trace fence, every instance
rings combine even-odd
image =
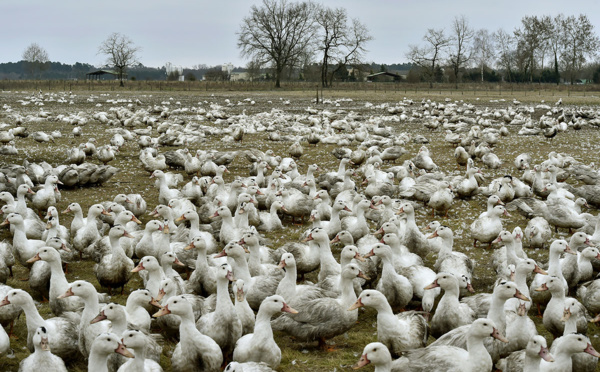
[[[454,84],[435,84],[432,89],[426,84],[416,84],[388,82],[340,82],[329,88],[322,88],[314,82],[282,82],[282,88],[275,89],[273,82],[210,81],[127,81],[124,88],[119,86],[118,80],[93,81],[89,80],[0,80],[0,91],[7,91],[89,91],[108,92],[112,91],[179,92],[236,91],[298,91],[315,92],[317,89],[326,93],[339,92],[360,92],[397,93],[408,94],[460,96],[473,94],[488,97],[507,95],[543,96],[600,96],[600,85],[591,84],[583,85],[527,84],[513,84],[509,83],[495,84],[460,84],[457,89]]]

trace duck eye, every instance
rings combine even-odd
[[[78,284],[77,287],[81,287],[81,284]]]
[[[177,303],[177,301],[174,301],[174,303]]]

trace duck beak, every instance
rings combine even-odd
[[[121,343],[119,343],[119,345],[117,349],[115,349],[115,352],[124,356],[128,358],[134,358],[134,355],[126,349],[124,345]]]
[[[596,357],[600,357],[600,353],[597,352],[589,342],[587,346],[583,351],[584,352]]]
[[[533,272],[538,273],[543,275],[547,275],[547,272],[542,269],[537,265],[536,265],[533,271]]]
[[[552,356],[549,352],[549,349],[546,347],[541,347],[540,351],[538,354],[541,358],[548,362],[553,362],[554,360]]]
[[[102,215],[106,215],[110,216],[111,214],[104,209],[103,209],[101,213]]]
[[[287,266],[286,265],[285,260],[281,260],[278,266],[279,268],[283,268]]]
[[[101,321],[107,319],[106,315],[105,315],[104,311],[101,311],[98,316],[91,320],[90,323],[91,324],[93,324]]]
[[[71,250],[64,244],[66,243],[62,243],[61,247],[59,248],[67,252],[71,252]]]
[[[378,230],[372,233],[372,235],[384,234],[385,233],[383,227]]]
[[[46,225],[46,230],[48,230],[52,228],[52,225],[49,221]]]
[[[577,255],[577,253],[571,249],[569,245],[567,245],[565,250],[564,251],[565,253],[574,254],[572,255]]]
[[[512,217],[512,215],[505,209],[503,213],[504,215],[508,217]]]
[[[239,240],[238,243],[240,245],[246,244],[245,240],[243,239],[245,238],[243,238]]]
[[[281,310],[283,312],[287,312],[293,314],[297,314],[298,312],[298,311],[292,308],[284,302],[283,306]]]
[[[139,225],[143,223],[135,216],[132,216],[131,222],[132,221],[133,221],[137,224]]]
[[[367,276],[361,271],[360,270],[357,276],[357,277],[362,278],[366,280],[370,280],[371,279]]]
[[[364,306],[364,305],[361,300],[361,298],[360,298],[347,310],[350,311],[351,311],[359,308]]]
[[[71,212],[71,210],[69,207],[60,213],[65,214]]]
[[[529,302],[531,300],[525,296],[517,289],[515,294],[514,297],[522,300],[525,301]]]
[[[471,283],[468,283],[467,285],[467,289],[470,293],[474,293],[475,292],[473,287]]]
[[[175,220],[175,222],[179,222],[184,220],[186,219],[184,215],[183,215],[179,217]],[[215,214],[217,214],[218,215],[216,211]],[[214,215],[213,216],[214,218]]]
[[[163,234],[169,234],[170,232],[170,230],[167,222],[165,220],[165,223],[163,227]]]
[[[5,219],[1,224],[0,222],[0,226],[3,226],[8,225],[11,223],[7,220],[9,219]]]
[[[426,290],[436,288],[441,286],[438,283],[437,278],[434,282],[429,285],[423,288]]]
[[[501,237],[502,236],[498,236],[494,241],[492,241],[493,244],[498,243],[503,241]]]
[[[74,294],[71,287],[65,293],[57,297],[58,299],[62,299],[67,297],[74,296]]]
[[[45,351],[50,351],[50,347],[49,345],[48,338],[49,337],[46,336],[42,337],[40,344],[41,349]]]
[[[232,282],[236,281],[236,279],[234,277],[233,272],[229,271],[228,272],[226,276],[229,281]]]
[[[218,211],[214,211],[216,212],[211,216],[209,217],[214,218],[219,217],[219,215]],[[180,221],[180,219],[181,217],[177,219],[176,222]]]
[[[366,254],[364,256],[365,259],[375,255],[374,251],[372,248],[371,251],[370,251]]]
[[[362,262],[365,262],[366,261],[365,258],[363,258],[357,251],[354,257],[356,259]]]
[[[501,341],[502,342],[506,343],[510,342],[497,330],[499,329],[493,328],[493,332],[491,334],[492,337],[497,339]]]
[[[183,263],[176,257],[174,263],[175,264],[179,266],[185,267],[186,265]]]
[[[347,212],[350,212],[351,214],[352,210],[346,206],[345,205],[343,210]]]
[[[364,355],[362,355],[358,362],[353,365],[352,368],[353,369],[359,369],[371,363],[366,354]]]
[[[6,296],[0,303],[0,307],[5,306],[11,304],[9,300],[8,301],[8,296]]]
[[[184,246],[184,250],[190,250],[194,248],[195,247],[192,241],[190,244],[188,244],[185,248]]]
[[[227,254],[224,249],[221,252],[214,256],[214,258],[224,257],[228,255]]]
[[[140,262],[135,268],[130,271],[133,272],[138,272],[145,269],[145,267],[144,267],[142,262]]]
[[[436,230],[426,239],[431,239],[435,238],[439,236],[437,232],[437,230]]]
[[[402,207],[395,213],[398,215],[404,213],[404,208]]]
[[[306,239],[305,237],[304,241],[303,239],[302,242],[306,242],[309,241],[314,240],[312,236],[312,233],[308,235]]]
[[[534,290],[539,292],[548,290],[548,288],[546,284],[547,283],[544,283],[539,287]]]
[[[243,288],[238,288],[236,292],[236,300],[239,302],[243,302],[245,298]]]
[[[41,260],[40,255],[39,257],[39,253],[37,254],[25,262],[30,263],[32,263],[36,261]]]
[[[157,296],[154,300],[158,303],[158,301],[161,301],[166,294],[165,290],[162,288],[160,288]],[[162,308],[163,306],[159,304],[158,308]]]
[[[157,301],[159,300],[157,296],[157,299],[156,299],[152,297],[150,302],[150,305],[160,308],[162,308],[162,305]],[[163,292],[162,290],[163,294],[161,297],[161,299],[163,295],[164,297],[164,289]],[[159,294],[160,296],[160,292],[159,290]]]
[[[168,305],[165,305],[164,307],[159,310],[159,311],[152,315],[152,317],[156,317],[155,318],[169,314],[171,314],[171,312],[168,308]]]
[[[330,242],[330,244],[332,244],[336,243],[340,241],[339,237],[340,236],[336,234],[336,235]]]
[[[124,231],[123,236],[124,237],[130,238],[134,238],[133,236],[126,231]]]

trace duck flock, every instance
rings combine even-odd
[[[370,364],[378,371],[596,371],[599,354],[593,347],[600,310],[599,250],[600,238],[600,174],[593,163],[600,118],[598,107],[496,100],[470,103],[448,99],[365,102],[346,98],[316,103],[300,96],[277,99],[259,93],[253,99],[235,96],[152,95],[3,92],[0,98],[0,193],[2,237],[0,250],[0,365],[13,366],[22,346],[31,353],[19,361],[19,371],[64,371],[87,365],[87,371],[267,371],[292,369],[298,361],[282,363],[282,345],[299,344],[305,358],[301,370],[318,370],[311,363],[310,354],[335,359],[349,334],[360,331],[355,363],[341,367],[358,369]]]

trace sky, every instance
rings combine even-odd
[[[98,53],[98,46],[113,32],[125,34],[140,48],[139,59],[145,66],[162,67],[168,62],[176,66],[191,67],[198,64],[212,66],[228,63],[238,66],[245,66],[247,61],[241,58],[237,44],[237,33],[242,19],[248,15],[253,4],[261,5],[262,0],[106,0],[100,1],[78,0],[1,0],[0,5],[0,62],[19,62],[25,47],[35,42],[47,50],[50,60],[71,64],[78,62],[101,66],[106,58]],[[450,0],[324,0],[316,2],[333,8],[345,7],[350,18],[357,18],[368,27],[374,39],[367,46],[366,62],[391,64],[406,62],[406,53],[411,45],[420,44],[428,28],[444,28],[449,31],[454,16],[464,15],[473,29],[486,28],[492,32],[500,28],[510,32],[519,26],[521,18],[527,15],[586,14],[594,26],[596,33],[600,35],[600,1],[594,0]]]

